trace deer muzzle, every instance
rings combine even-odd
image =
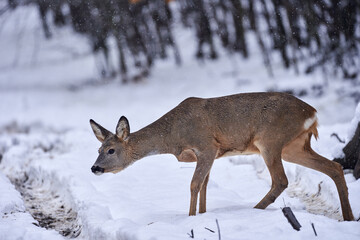
[[[104,173],[104,171],[105,169],[98,166],[95,166],[95,165],[91,167],[91,171],[95,174],[98,175],[102,175],[100,174]]]

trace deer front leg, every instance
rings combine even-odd
[[[207,186],[209,179],[209,174],[210,174],[209,172],[205,179],[201,189],[200,192],[200,196],[199,209],[199,213],[205,213],[206,211],[206,198]]]
[[[266,150],[260,153],[263,157],[270,173],[272,180],[272,185],[270,190],[266,195],[255,207],[256,208],[260,209],[264,209],[269,205],[274,202],[279,195],[287,188],[288,182],[287,178],[285,174],[281,158],[281,151],[277,152],[271,152]]]
[[[207,158],[198,156],[198,159],[196,167],[191,183],[191,196],[190,205],[189,216],[192,216],[196,215],[196,211],[198,195],[200,190],[201,190],[204,185],[206,178],[208,178],[209,173],[213,163],[215,157],[209,157]],[[206,198],[203,197],[206,195],[206,189],[204,193],[204,190],[200,196],[200,200],[201,202],[200,204],[201,210],[202,210],[206,211]],[[206,188],[207,182],[206,180],[205,188]]]

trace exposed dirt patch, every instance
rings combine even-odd
[[[340,206],[334,206],[329,199],[329,195],[330,194],[323,192],[327,190],[322,189],[322,182],[319,183],[317,193],[310,193],[298,182],[290,184],[286,191],[289,196],[298,198],[305,206],[307,211],[314,214],[323,215],[327,216],[327,217],[341,221],[343,218],[340,210]]]
[[[27,210],[38,222],[37,226],[58,231],[63,236],[71,238],[75,238],[79,236],[81,232],[81,225],[78,220],[77,216],[77,212],[73,209],[69,205],[60,194],[55,192],[50,189],[50,185],[43,180],[31,178],[25,173],[21,178],[11,179],[17,190],[21,193]]]

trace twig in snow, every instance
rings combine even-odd
[[[221,240],[221,236],[219,224],[217,219],[216,218],[216,223],[218,231],[218,234],[219,240]]]
[[[339,142],[341,143],[345,143],[345,141],[341,139],[340,138],[337,133],[333,133],[332,132],[331,137],[336,137]]]
[[[321,190],[321,185],[323,182],[322,180],[318,185],[318,190],[316,194],[316,196],[320,196]]]
[[[297,220],[290,207],[284,207],[282,210],[283,213],[285,217],[286,217],[288,221],[295,230],[299,231],[301,227],[300,223]]]
[[[317,236],[317,233],[315,229],[314,223],[311,223],[312,228],[314,232],[315,236]]]
[[[194,238],[194,233],[192,228],[190,232],[191,233],[186,233],[188,234],[190,238]]]
[[[215,231],[206,227],[205,228],[205,229],[213,233],[215,233]]]

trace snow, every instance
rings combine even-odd
[[[338,197],[334,183],[326,175],[289,163],[284,163],[290,186],[265,211],[253,208],[270,189],[271,180],[261,157],[255,155],[224,158],[215,161],[208,186],[207,213],[189,217],[190,183],[195,163],[180,163],[172,155],[158,155],[146,157],[120,173],[96,176],[89,170],[96,159],[100,144],[93,134],[89,124],[90,117],[113,132],[120,116],[124,115],[129,119],[131,131],[135,131],[154,121],[189,96],[210,97],[250,91],[264,91],[270,88],[281,89],[293,88],[300,89],[324,81],[320,75],[296,75],[282,70],[276,65],[274,78],[269,77],[258,52],[253,48],[253,57],[248,61],[222,53],[219,61],[202,64],[193,59],[195,45],[190,31],[178,28],[176,33],[184,64],[178,69],[171,60],[157,63],[149,79],[137,84],[121,85],[116,81],[106,84],[96,83],[95,62],[89,51],[86,40],[79,36],[72,36],[70,29],[52,29],[55,37],[47,42],[43,37],[35,8],[29,7],[16,10],[4,23],[0,39],[0,51],[10,57],[0,59],[0,153],[2,157],[0,164],[0,239],[65,239],[58,232],[36,226],[37,222],[30,214],[25,202],[17,190],[22,183],[28,194],[36,194],[43,210],[61,211],[61,204],[77,216],[68,224],[81,227],[80,239],[187,239],[192,229],[195,239],[218,239],[217,219],[222,239],[299,239],[314,238],[311,222],[315,226],[319,239],[360,239],[360,222],[341,222],[341,213]],[[334,79],[321,97],[311,94],[302,99],[317,108],[320,125],[319,130],[320,140],[312,142],[313,149],[329,159],[339,156],[344,145],[330,135],[335,131],[341,138],[349,140],[355,126],[360,118],[360,105],[356,106],[351,98],[338,93],[351,87],[348,83]],[[360,183],[349,172],[346,177],[352,209],[356,219],[360,218]],[[291,207],[302,227],[299,232],[293,230],[280,209],[285,205]],[[66,52],[60,51],[61,47],[71,50]],[[59,200],[49,201],[56,196]]]
[[[25,207],[22,201],[20,194],[16,191],[14,187],[6,177],[2,174],[0,174],[0,181],[5,184],[3,184],[1,189],[4,196],[7,196],[7,198],[2,198],[0,199],[0,203],[1,209],[0,210],[2,214],[7,214],[12,212],[16,212],[25,211]]]

